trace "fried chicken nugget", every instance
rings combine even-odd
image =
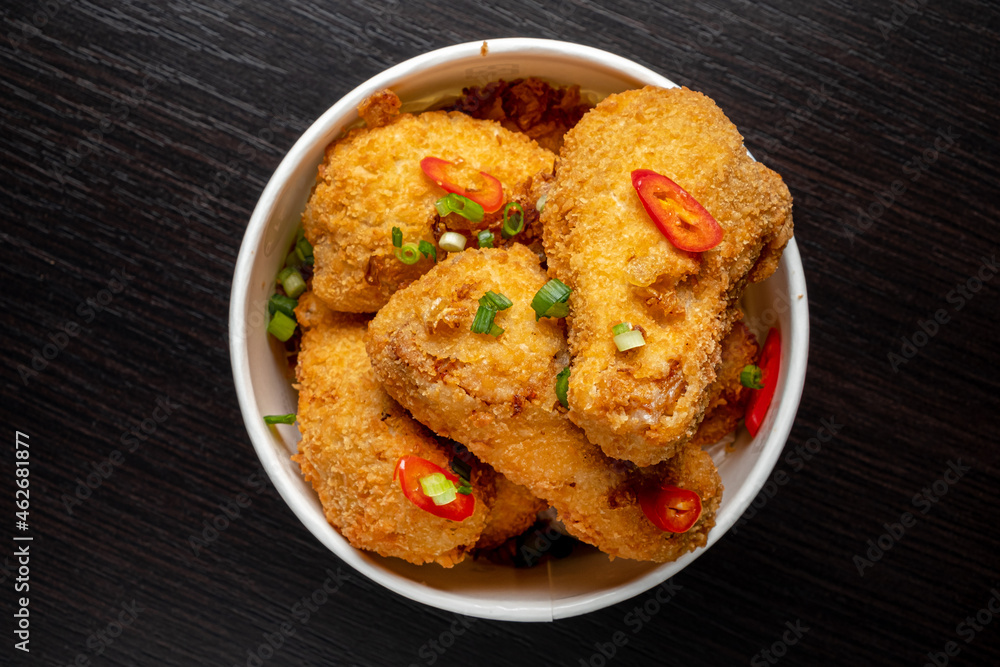
[[[494,484],[492,471],[485,475],[473,465],[472,483],[477,501],[473,515],[458,523],[422,511],[407,499],[393,477],[397,461],[404,455],[417,455],[447,469],[450,458],[435,436],[407,413],[377,384],[362,341],[367,327],[367,317],[332,312],[310,291],[301,296],[295,315],[304,329],[297,369],[299,388],[298,422],[302,437],[295,459],[318,494],[328,521],[356,547],[419,564],[433,561],[447,568],[463,560],[477,541],[487,522]]]
[[[569,344],[573,359],[569,393],[570,417],[610,456],[647,466],[667,459],[693,437],[704,415],[721,358],[721,340],[737,316],[735,305],[748,281],[760,281],[772,274],[792,233],[791,196],[779,175],[748,157],[738,130],[708,96],[688,90],[648,87],[607,97],[567,133],[541,219],[549,273],[570,286]],[[648,217],[630,180],[632,169],[651,169],[673,180],[694,197],[714,216],[725,232],[721,244],[700,254],[674,248]],[[642,329],[646,345],[620,353],[613,342],[612,326],[624,321]]]
[[[554,507],[571,534],[614,557],[666,562],[705,544],[721,499],[722,484],[711,458],[698,447],[685,448],[669,462],[643,470],[608,458],[562,412],[555,392],[556,376],[568,360],[561,322],[547,318],[537,321],[529,302],[546,280],[537,256],[519,244],[506,249],[469,250],[450,256],[418,280],[396,293],[370,323],[366,344],[375,374],[389,393],[423,423],[442,436],[457,440],[511,481],[524,486]],[[690,531],[680,534],[661,532],[644,516],[637,499],[642,488],[662,482],[696,491],[703,501],[703,515]],[[506,330],[498,337],[470,332],[479,299],[487,290],[503,293],[514,305],[496,315],[496,324]]]
[[[749,397],[749,389],[743,386],[740,380],[741,371],[746,365],[755,363],[759,350],[756,337],[742,322],[736,321],[722,342],[721,363],[715,380],[709,389],[709,398],[704,418],[690,444],[701,446],[713,444],[729,433],[736,429],[744,414],[747,401]]]
[[[319,169],[317,181],[302,218],[306,238],[313,244],[316,269],[312,288],[334,310],[352,312],[376,312],[395,290],[420,276],[434,264],[426,257],[409,266],[394,257],[391,228],[400,227],[404,243],[426,241],[436,245],[434,229],[439,219],[434,203],[446,193],[423,173],[419,161],[431,155],[456,163],[462,161],[501,180],[507,200],[518,200],[526,211],[533,210],[539,184],[552,173],[555,156],[524,135],[507,130],[495,121],[473,119],[463,113],[438,111],[396,115],[383,90],[374,109],[362,108],[367,117],[384,125],[355,129],[329,147]],[[499,212],[483,222],[483,226],[498,226]]]

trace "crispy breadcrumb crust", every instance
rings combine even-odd
[[[302,435],[296,460],[318,494],[328,521],[356,547],[419,564],[433,561],[447,568],[463,560],[479,538],[487,519],[488,505],[482,491],[492,494],[493,483],[479,484],[475,471],[472,479],[477,502],[473,515],[460,523],[434,516],[408,501],[393,476],[397,461],[404,455],[417,455],[446,468],[450,460],[434,434],[410,417],[376,382],[363,343],[368,317],[332,312],[310,291],[301,296],[295,313],[304,330],[297,369],[299,388],[298,424]]]
[[[701,446],[713,444],[736,429],[743,418],[750,390],[740,383],[740,373],[745,366],[756,362],[759,349],[756,337],[742,322],[736,321],[722,342],[721,363],[715,380],[710,387],[705,417],[691,441],[692,445]]]
[[[421,171],[420,160],[431,155],[457,163],[462,161],[499,179],[509,199],[513,193],[535,202],[526,191],[532,179],[539,182],[551,174],[555,156],[524,135],[507,130],[494,121],[474,119],[457,112],[433,112],[393,115],[384,92],[363,109],[371,121],[382,125],[355,129],[329,146],[302,219],[305,235],[314,248],[316,271],[312,288],[333,310],[351,312],[376,312],[395,290],[420,276],[433,265],[432,259],[424,258],[409,266],[394,257],[391,233],[393,226],[401,228],[404,243],[435,242],[434,226],[438,219],[434,203],[446,193]]]
[[[423,423],[442,436],[457,440],[511,481],[520,484],[555,507],[570,533],[613,557],[666,562],[705,544],[721,499],[722,484],[711,458],[698,447],[686,447],[668,462],[646,469],[609,459],[566,418],[555,394],[555,377],[568,361],[561,321],[544,318],[537,322],[529,304],[536,291],[547,281],[536,256],[521,245],[505,249],[469,250],[449,257],[419,279],[395,294],[370,323],[366,344],[375,374],[389,393]],[[694,490],[702,498],[704,513],[691,530],[682,534],[662,533],[645,517],[637,501],[639,489],[660,482]],[[488,290],[500,291],[514,302],[512,307],[497,314],[495,322],[506,330],[498,337],[469,332],[481,296]]]
[[[573,359],[569,394],[570,416],[608,455],[646,466],[667,459],[694,436],[711,399],[709,390],[721,361],[721,340],[738,316],[735,305],[748,281],[761,281],[772,273],[792,232],[791,197],[779,175],[748,157],[738,130],[708,96],[688,90],[648,87],[607,97],[567,133],[541,219],[550,275],[570,285],[569,344]],[[702,253],[688,253],[675,248],[650,221],[631,183],[631,170],[647,168],[669,177],[695,197],[720,223],[725,235],[719,246]],[[623,353],[616,351],[611,326],[628,321],[644,332],[646,345]]]

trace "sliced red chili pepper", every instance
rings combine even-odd
[[[762,349],[760,361],[758,365],[762,371],[763,388],[756,390],[751,390],[745,413],[745,422],[748,430],[752,436],[756,436],[763,422],[773,398],[780,370],[781,342],[780,330],[772,327],[768,333]]]
[[[442,505],[436,505],[432,499],[423,492],[419,479],[435,473],[441,473],[458,487],[461,483],[460,479],[451,472],[423,458],[413,455],[400,457],[394,472],[394,480],[398,477],[402,491],[409,501],[421,509],[440,517],[454,521],[462,521],[473,514],[475,507],[475,497],[471,494],[458,494],[452,502]]]
[[[677,248],[691,252],[702,252],[717,246],[723,238],[723,229],[711,214],[690,194],[669,178],[651,170],[645,169],[638,169],[631,172],[632,183],[647,213],[667,239]]]
[[[447,192],[464,196],[481,205],[486,213],[491,213],[500,209],[504,202],[503,188],[500,181],[488,173],[432,156],[421,159],[420,167],[428,177]]]
[[[662,486],[647,490],[640,494],[640,506],[647,518],[661,530],[676,533],[683,533],[687,531],[696,523],[702,512],[702,504],[699,495],[693,491],[673,486]]]

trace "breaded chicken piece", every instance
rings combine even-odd
[[[709,389],[709,396],[705,417],[691,441],[693,445],[702,446],[713,444],[736,429],[744,414],[750,390],[740,383],[740,373],[745,366],[756,362],[759,349],[755,335],[741,322],[736,321],[722,342],[722,360],[715,380]]]
[[[442,230],[434,203],[447,193],[424,174],[419,161],[430,155],[457,163],[462,162],[501,180],[507,201],[517,199],[527,211],[535,206],[538,184],[553,171],[554,155],[524,135],[509,131],[494,121],[472,119],[462,113],[441,111],[395,115],[382,90],[377,101],[362,108],[368,119],[383,125],[356,129],[329,146],[302,219],[305,235],[314,248],[316,270],[312,289],[335,311],[376,312],[395,290],[420,276],[434,264],[432,259],[423,257],[411,266],[396,259],[392,242],[392,227],[400,227],[404,243],[426,241],[435,244]],[[498,212],[481,225],[492,225],[499,232]],[[464,222],[464,218],[452,213],[445,222]]]
[[[738,130],[708,97],[689,90],[648,87],[607,97],[567,133],[541,219],[549,273],[570,286],[569,344],[573,360],[569,392],[570,418],[610,456],[647,466],[667,459],[694,436],[711,398],[709,390],[721,361],[721,340],[736,318],[735,305],[748,281],[761,281],[772,273],[792,232],[791,197],[779,175],[748,157]],[[720,245],[701,253],[684,252],[673,246],[651,221],[631,183],[632,169],[651,169],[673,180],[694,197],[714,216],[725,232]],[[613,342],[612,326],[624,321],[642,329],[646,345],[620,353]]]
[[[506,249],[468,250],[450,257],[419,279],[394,295],[370,323],[366,344],[375,374],[389,393],[423,423],[442,436],[455,439],[510,480],[550,503],[571,534],[614,557],[666,562],[705,544],[721,499],[722,484],[711,458],[697,447],[688,447],[664,464],[645,469],[609,459],[566,418],[555,393],[556,375],[568,361],[561,321],[544,318],[537,322],[529,302],[546,280],[536,255],[517,243]],[[663,482],[696,491],[702,499],[704,512],[693,528],[682,535],[659,531],[644,515],[637,500],[640,488]],[[471,333],[470,327],[478,307],[478,300],[489,289],[504,294],[514,305],[496,315],[496,324],[506,330],[498,337]]]
[[[312,292],[302,295],[295,313],[304,330],[297,368],[299,387],[298,422],[302,437],[295,459],[318,494],[329,522],[355,547],[417,563],[435,562],[448,568],[464,559],[483,531],[489,513],[478,471],[474,467],[471,481],[477,501],[474,514],[460,523],[435,516],[410,503],[393,477],[396,464],[403,455],[417,455],[447,469],[450,459],[436,437],[406,413],[377,383],[364,348],[366,317],[331,312]],[[489,473],[485,491],[492,494],[493,474]]]
[[[492,488],[490,510],[486,524],[475,546],[476,550],[490,550],[523,533],[535,523],[538,513],[547,508],[547,503],[538,498],[523,486],[514,483],[485,464],[480,464],[484,470],[492,472]]]

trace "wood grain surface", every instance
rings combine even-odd
[[[3,2],[0,47],[0,208],[5,288],[0,295],[3,420],[0,576],[0,663],[16,665],[769,665],[1000,665],[1000,578],[998,431],[1000,360],[998,326],[1000,7],[986,0],[647,2],[538,1],[174,2],[40,0]],[[236,254],[256,199],[283,155],[313,120],[352,88],[396,62],[450,44],[506,35],[554,38],[595,46],[634,60],[713,97],[745,134],[748,149],[783,176],[795,197],[795,224],[809,291],[812,337],[805,394],[771,495],[761,495],[736,529],[673,580],[682,588],[667,606],[652,605],[652,593],[585,616],[544,625],[457,618],[391,594],[341,563],[301,525],[263,476],[238,410],[226,345],[229,296]],[[15,505],[15,431],[30,435],[30,654],[15,649]],[[195,552],[190,540],[237,498],[246,503],[227,528]],[[907,511],[915,518],[869,566],[858,561]],[[340,587],[304,619],[292,610],[333,574]],[[657,608],[636,628],[635,607]],[[817,436],[833,422],[837,435],[821,443]]]

